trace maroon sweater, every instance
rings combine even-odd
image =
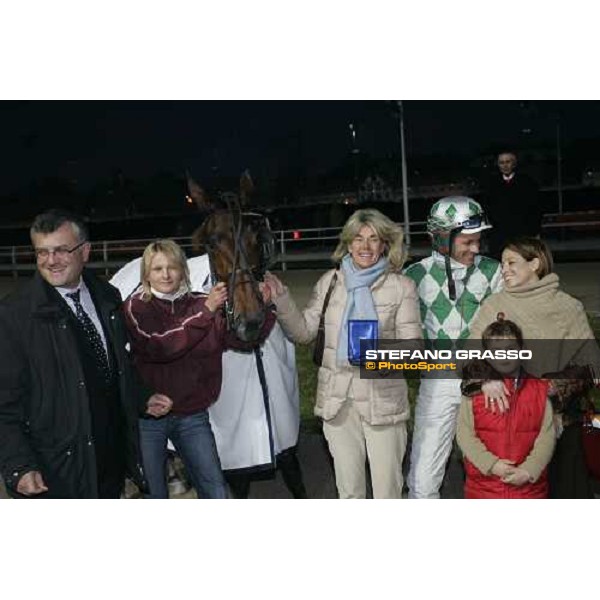
[[[195,293],[187,294],[173,301],[159,299],[153,296],[149,302],[141,300],[141,290],[135,292],[124,304],[123,309],[131,339],[133,360],[144,382],[156,392],[164,394],[173,400],[172,414],[181,416],[189,415],[207,408],[216,401],[220,392],[222,379],[222,353],[229,348],[250,350],[254,345],[242,342],[226,331],[226,326],[222,311],[212,312],[205,308],[206,295]],[[259,342],[263,342],[270,332],[275,322],[274,314],[269,309]]]

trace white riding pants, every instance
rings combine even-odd
[[[456,431],[458,413],[461,400],[460,379],[429,379],[423,378],[421,382],[416,404],[410,468],[408,479],[409,498],[423,498],[436,499],[440,497],[439,492],[444,476],[447,462],[451,452]]]

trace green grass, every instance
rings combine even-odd
[[[300,410],[301,426],[304,431],[313,432],[319,431],[320,427],[320,420],[313,414],[316,392],[318,368],[312,363],[312,354],[313,350],[312,346],[300,345],[296,344],[296,360],[298,372],[300,393]]]

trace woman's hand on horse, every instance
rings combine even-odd
[[[211,312],[214,312],[224,304],[227,299],[227,288],[225,282],[219,282],[211,289],[206,300],[205,305]]]
[[[261,292],[263,301],[265,305],[267,305],[271,304],[272,296],[272,294],[270,286],[264,282],[259,282],[258,287],[259,285],[259,291]]]
[[[270,296],[272,300],[284,294],[285,290],[285,287],[281,280],[271,273],[272,272],[267,271],[264,276],[264,284],[269,287],[270,291]]]

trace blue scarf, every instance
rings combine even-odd
[[[388,259],[383,257],[374,265],[366,269],[358,268],[354,265],[351,256],[347,253],[342,260],[341,269],[344,275],[345,286],[347,291],[347,298],[338,339],[337,352],[337,363],[341,366],[348,366],[348,321],[354,319],[379,320],[373,300],[370,287],[382,274],[388,268]]]

